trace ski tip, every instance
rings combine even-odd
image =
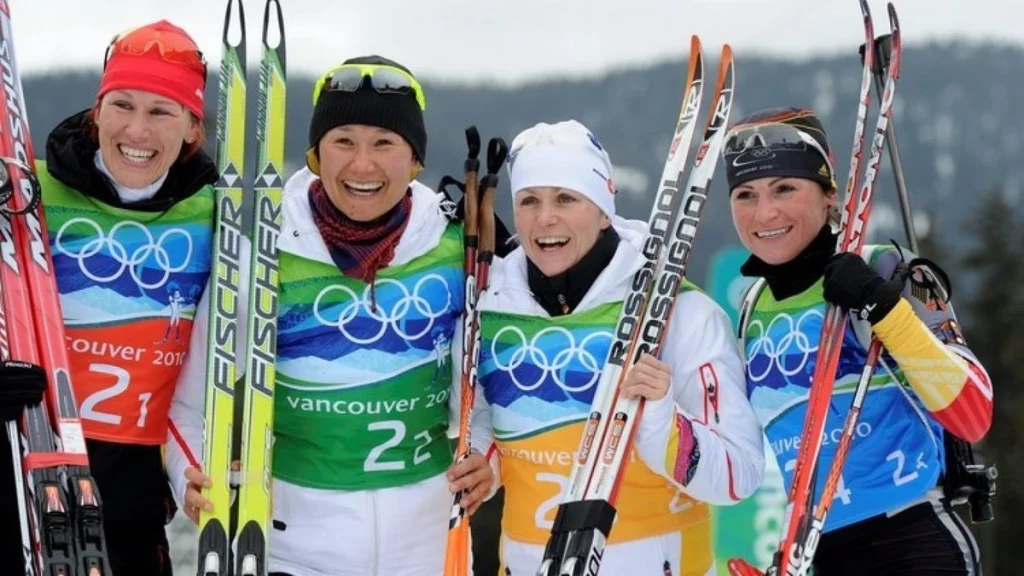
[[[722,50],[719,64],[717,92],[722,96],[726,96],[726,90],[731,97],[731,92],[734,87],[735,80],[734,65],[734,57],[732,49],[729,44],[724,44]]]
[[[283,17],[283,12],[279,0],[267,0],[265,6],[263,19],[262,38],[262,42],[265,48],[269,50],[276,50],[284,46],[285,31]],[[277,25],[276,34],[276,38],[271,37],[272,28],[270,26],[272,17],[275,13],[271,11],[272,6],[276,8],[276,19]]]
[[[730,44],[727,43],[722,46],[722,53],[721,57],[723,61],[727,60],[732,61],[734,56],[734,54]]]
[[[888,3],[888,14],[890,22],[890,35],[891,39],[890,56],[890,74],[893,79],[898,79],[900,74],[900,64],[902,48],[902,39],[898,17],[894,4]]]
[[[223,44],[227,46],[237,47],[244,43],[245,35],[245,22],[243,5],[242,0],[228,0],[226,8],[223,31]],[[240,41],[236,44],[232,44],[230,38],[231,25],[234,20],[232,17],[234,7],[237,2],[237,16],[239,24],[240,36]]]
[[[687,75],[687,87],[696,79],[701,79],[703,74],[704,65],[703,56],[703,49],[698,36],[694,35],[691,40],[691,46],[689,55],[689,59]]]
[[[900,28],[899,25],[898,15],[894,4],[890,2],[887,7],[890,24],[891,33],[895,42],[898,38]]]
[[[870,21],[871,17],[870,7],[867,0],[860,0],[860,6],[862,15],[866,21]]]

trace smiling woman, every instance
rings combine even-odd
[[[155,93],[133,89],[120,89],[107,92],[92,111],[102,161],[116,182],[126,188],[143,189],[161,179],[184,152],[188,155],[196,151],[202,124],[195,114],[179,103]]]
[[[879,340],[886,350],[870,381],[871,391],[863,402],[858,426],[835,490],[835,498],[820,537],[813,568],[819,576],[855,574],[894,575],[979,574],[977,546],[943,494],[942,478],[950,462],[941,452],[944,431],[973,442],[983,437],[992,419],[992,387],[984,369],[964,343],[949,298],[948,278],[936,266],[899,247],[865,246],[860,255],[849,252],[836,253],[837,235],[828,223],[836,224],[837,193],[829,147],[821,122],[811,111],[794,107],[760,111],[731,127],[723,150],[733,219],[740,240],[753,254],[740,270],[745,276],[759,277],[744,300],[741,346],[746,356],[746,391],[784,473],[787,491],[792,483],[799,449],[808,402],[827,303],[852,312],[853,326],[842,341],[832,403],[847,407],[868,353],[868,338]],[[828,470],[836,456],[845,410],[827,411],[818,470]],[[817,474],[817,493],[821,495],[827,474]]]
[[[473,445],[486,447],[485,440],[493,436],[502,484],[505,488],[500,554],[505,574],[535,574],[569,480],[573,453],[578,447],[630,283],[645,261],[641,250],[647,238],[646,224],[617,217],[611,159],[600,141],[583,125],[573,120],[551,124],[541,123],[520,133],[511,144],[509,170],[515,226],[521,246],[492,266],[489,290],[481,297],[479,385],[473,416]],[[630,369],[620,388],[623,395],[648,399],[635,436],[636,455],[621,482],[616,522],[601,562],[602,573],[646,576],[715,574],[707,503],[730,504],[746,497],[760,484],[764,463],[760,428],[743,394],[741,364],[725,313],[690,283],[681,286],[660,357],[646,354]]]
[[[277,241],[280,274],[273,457],[273,527],[267,557],[269,575],[334,574],[436,576],[442,572],[452,494],[467,489],[460,503],[471,514],[490,488],[493,475],[482,455],[475,451],[455,465],[447,431],[454,402],[452,344],[463,313],[463,232],[443,195],[414,180],[426,157],[425,94],[411,72],[400,64],[377,55],[350,59],[324,73],[314,89],[314,108],[309,127],[307,167],[288,179],[283,192],[281,233]],[[178,397],[171,415],[189,425],[179,428],[184,442],[168,445],[168,467],[171,479],[193,519],[208,503],[199,487],[209,480],[183,454],[201,452],[204,435],[202,388]]]
[[[104,529],[112,574],[166,575],[171,572],[164,526],[175,507],[163,467],[161,447],[167,440],[169,407],[182,379],[184,359],[196,353],[189,347],[194,323],[201,334],[206,307],[199,304],[209,277],[215,165],[201,150],[206,66],[196,44],[185,31],[163,20],[119,34],[107,49],[95,105],[64,120],[48,135],[45,161],[37,165],[60,303],[66,324],[73,381],[92,471],[103,503]],[[20,563],[20,552],[0,550],[0,562]],[[24,573],[23,567],[4,567],[0,573]],[[4,537],[1,546],[18,543]],[[10,480],[8,474],[0,474],[0,483]],[[13,500],[0,497],[0,506]]]

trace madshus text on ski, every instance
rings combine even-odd
[[[722,46],[708,99],[703,43],[693,35],[665,161],[647,222],[620,216],[610,144],[576,119],[536,123],[507,140],[466,127],[464,169],[432,188],[418,179],[428,159],[427,91],[410,69],[382,55],[341,57],[314,84],[304,168],[285,175],[286,31],[280,0],[263,1],[258,74],[250,75],[244,2],[226,1],[211,156],[206,152],[205,103],[210,75],[203,52],[187,31],[163,19],[121,32],[105,49],[95,103],[50,129],[41,161],[32,148],[7,2],[0,0],[0,67],[5,98],[0,123],[0,451],[0,573],[30,576],[172,575],[166,525],[179,512],[197,525],[197,576],[466,575],[474,572],[470,526],[479,507],[503,487],[499,573],[542,576],[715,574],[721,561],[734,576],[981,574],[978,544],[951,507],[968,503],[975,523],[992,519],[996,469],[975,461],[971,447],[992,423],[993,384],[963,337],[950,295],[953,279],[919,251],[896,134],[896,85],[901,76],[903,37],[895,5],[888,4],[889,33],[876,37],[868,1],[858,0],[865,36],[854,139],[841,199],[835,152],[815,111],[785,104],[734,120],[731,111],[748,88],[737,80],[733,48]],[[767,458],[777,459],[787,493],[785,517],[772,562],[714,558],[711,507],[740,503],[761,488]],[[726,202],[747,257],[739,272],[750,279],[737,326],[686,274],[701,222],[709,202]],[[908,244],[873,245],[866,242],[874,191],[887,154],[893,170]],[[256,125],[246,125],[247,90],[255,83]],[[511,207],[511,223],[496,217],[498,202]],[[718,164],[724,168],[725,184],[712,185]],[[872,84],[879,98],[872,124]]]

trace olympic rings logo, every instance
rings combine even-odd
[[[436,320],[451,310],[452,294],[447,282],[441,275],[431,273],[424,276],[417,281],[411,293],[402,282],[389,278],[377,279],[372,286],[376,296],[377,306],[371,296],[371,285],[367,285],[361,295],[344,285],[332,285],[322,290],[314,300],[313,315],[323,325],[337,328],[350,342],[365,345],[377,342],[390,329],[407,342],[417,340],[429,334]],[[379,325],[375,333],[368,337],[360,337],[350,329],[350,324],[358,318],[370,319]],[[393,286],[401,296],[388,312],[380,305],[385,286]],[[336,305],[326,305],[322,303],[326,296],[337,291],[346,295],[345,304],[335,313]],[[422,328],[413,333],[407,332],[406,323],[417,318],[408,317],[413,310],[426,320]],[[443,294],[444,304],[436,309],[423,294]],[[436,290],[431,293],[425,292],[432,287]]]
[[[186,230],[179,228],[166,229],[155,241],[149,229],[139,223],[132,221],[122,221],[113,226],[107,236],[97,223],[85,217],[75,217],[61,226],[54,241],[55,248],[62,254],[76,261],[82,273],[95,282],[107,283],[117,279],[127,270],[140,288],[151,290],[162,287],[170,278],[171,274],[183,271],[190,264],[193,248],[193,240]],[[87,236],[88,241],[77,251],[65,246],[65,234],[74,224],[82,224],[93,229],[94,233]],[[120,266],[112,271],[90,269],[88,263],[92,257],[100,253],[114,260]],[[187,245],[180,263],[172,263],[171,253],[165,246],[175,236],[180,236]],[[121,230],[134,230],[140,233],[143,241],[140,245],[127,247],[115,238]],[[143,271],[154,269],[162,273],[157,281],[145,282],[142,277]]]
[[[547,327],[538,332],[528,341],[522,330],[514,326],[505,326],[494,335],[491,345],[491,352],[497,369],[508,374],[513,383],[522,391],[527,392],[537,389],[550,377],[562,391],[573,393],[585,391],[593,386],[600,377],[603,367],[603,360],[612,339],[612,333],[608,331],[596,331],[586,336],[577,344],[573,333],[563,327]],[[585,371],[590,373],[590,378],[583,384],[572,386],[563,379],[564,372],[575,361]],[[502,336],[507,333],[512,334],[520,342],[510,347],[514,350],[507,357],[507,361],[502,360],[496,347]],[[535,381],[528,383],[521,382],[515,371],[529,359],[529,365],[540,369],[540,374]],[[548,346],[548,350],[557,350],[553,358],[549,358],[546,350],[538,345],[544,337],[557,339],[552,346]],[[609,344],[602,347],[594,346],[599,339],[607,340]],[[595,349],[603,353],[600,358],[594,355]]]
[[[766,329],[760,320],[755,320],[750,323],[747,332],[748,336],[747,355],[747,374],[752,382],[759,382],[767,378],[774,368],[787,378],[801,373],[819,348],[817,344],[811,345],[808,331],[804,327],[807,321],[814,318],[823,320],[823,313],[815,308],[803,313],[795,322],[791,315],[783,313],[774,317]],[[755,366],[755,360],[759,357],[764,357],[767,361],[762,370]],[[756,331],[757,336],[751,343],[749,337]],[[780,330],[786,332],[778,337],[772,336]],[[800,359],[787,362],[787,357]]]

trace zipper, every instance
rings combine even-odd
[[[716,371],[711,363],[706,363],[699,368],[699,375],[705,390],[705,420],[704,424],[708,424],[707,409],[710,405],[716,424],[720,424],[719,409],[719,384]]]
[[[567,314],[571,312],[564,294],[559,293],[557,297],[558,302],[561,306],[562,312],[563,314]]]

